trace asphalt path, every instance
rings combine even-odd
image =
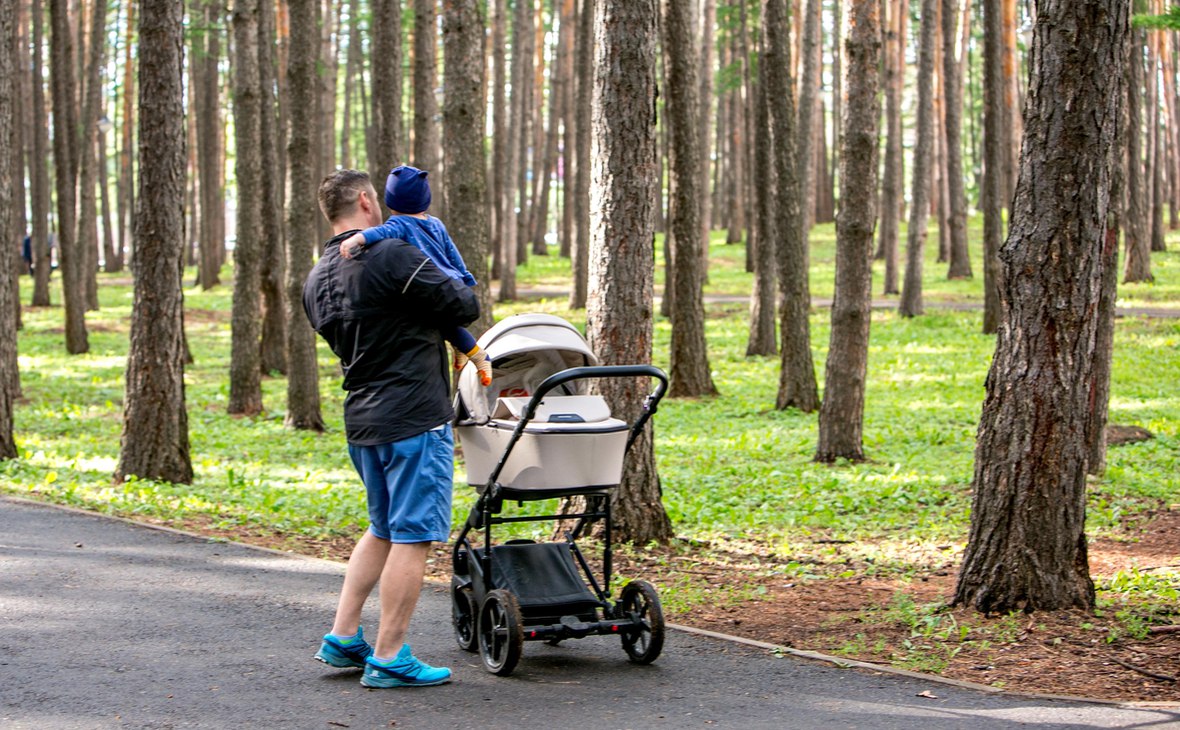
[[[426,586],[410,633],[415,652],[429,662],[453,667],[456,681],[441,687],[375,690],[360,687],[358,670],[335,671],[311,659],[329,622],[343,570],[341,565],[157,530],[117,520],[0,498],[0,729],[189,728],[595,728],[971,728],[1180,728],[1180,711],[1034,699],[974,691],[912,678],[836,667],[672,630],[662,657],[652,666],[629,665],[617,640],[597,636],[552,647],[527,643],[523,661],[511,678],[497,678],[482,670],[477,656],[460,651],[451,637],[449,600],[443,586]],[[368,605],[365,620],[375,629],[376,605]]]

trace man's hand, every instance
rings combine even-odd
[[[462,370],[469,361],[475,364],[478,371],[480,382],[485,387],[491,384],[492,378],[492,365],[485,351],[477,345],[469,352],[465,354],[457,350],[455,351],[454,366],[456,370]]]
[[[346,259],[352,259],[363,250],[365,243],[363,234],[358,232],[341,243],[340,248],[341,255]]]

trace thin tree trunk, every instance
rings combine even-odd
[[[1127,95],[1127,185],[1128,207],[1125,231],[1125,260],[1124,283],[1149,282],[1153,280],[1150,255],[1149,212],[1142,157],[1142,88],[1144,79],[1143,62],[1143,52],[1146,34],[1142,29],[1135,29],[1131,35],[1131,51],[1126,73]]]
[[[527,261],[529,229],[528,224],[530,214],[529,179],[532,168],[529,154],[533,121],[533,81],[535,17],[534,13],[536,0],[516,0],[513,37],[513,69],[514,77],[512,110],[513,120],[513,140],[517,147],[516,163],[513,167],[516,183],[513,200],[518,210],[511,223],[515,228],[514,240],[516,245],[511,291],[512,299],[516,299],[515,288],[515,267]],[[500,300],[506,300],[502,291]]]
[[[202,50],[200,54],[194,54],[192,64],[198,80],[194,102],[200,130],[197,139],[197,149],[200,186],[201,229],[199,235],[199,256],[197,283],[202,289],[207,290],[220,284],[220,262],[224,223],[224,193],[220,172],[222,138],[220,86],[219,76],[221,16],[218,0],[211,0],[203,6],[206,31],[199,41],[193,40]]]
[[[880,257],[885,261],[884,271],[883,294],[887,295],[899,293],[897,268],[901,197],[904,184],[901,167],[902,145],[901,90],[898,79],[902,67],[900,63],[902,40],[900,36],[900,4],[892,0],[882,0],[882,5],[887,5],[891,11],[886,27],[884,58],[884,80],[887,133],[881,202],[879,244]]]
[[[130,476],[180,483],[192,483],[193,473],[190,458],[185,398],[182,270],[183,210],[176,202],[184,197],[185,139],[183,99],[183,47],[182,4],[166,0],[141,0],[138,55],[142,63],[139,94],[140,124],[140,204],[135,214],[136,242],[131,258],[135,277],[120,458],[114,477],[120,481]]]
[[[832,76],[834,85],[832,125],[833,135],[831,153],[831,182],[828,188],[828,192],[831,198],[830,219],[835,220],[837,202],[836,189],[839,182],[839,153],[842,143],[841,131],[843,108],[843,88],[842,45],[845,29],[844,25],[842,0],[833,0]],[[885,24],[885,15],[880,15],[880,23]],[[887,46],[883,46],[883,54],[888,53]],[[883,41],[885,37],[883,28]]]
[[[13,433],[13,404],[19,392],[19,377],[17,367],[17,311],[13,306],[18,300],[13,291],[16,254],[14,242],[23,238],[23,231],[16,230],[16,207],[25,203],[16,191],[23,188],[12,175],[22,150],[13,144],[19,139],[17,128],[21,125],[18,116],[20,56],[16,46],[18,10],[15,0],[0,0],[0,239],[8,243],[0,248],[0,317],[0,461],[14,458],[18,455]]]
[[[564,93],[563,85],[566,72],[562,65],[568,61],[567,55],[561,47],[559,38],[554,49],[555,60],[551,67],[551,81],[549,95],[549,109],[548,113],[549,125],[544,138],[543,164],[540,170],[540,177],[536,186],[537,193],[534,206],[534,215],[531,239],[534,244],[533,253],[537,255],[547,255],[546,236],[548,232],[548,223],[551,192],[551,180],[556,164],[561,113],[561,100]],[[555,0],[555,16],[561,0]]]
[[[589,274],[591,296],[587,305],[587,336],[592,350],[602,355],[605,364],[650,363],[652,342],[654,208],[658,201],[657,156],[653,106],[656,93],[655,67],[658,11],[655,0],[598,0],[593,24],[597,37],[594,64],[586,64],[596,70],[592,129],[594,151],[589,213],[593,217]],[[652,430],[649,424],[629,452],[622,483],[611,495],[617,539],[638,544],[671,539],[672,525],[662,505],[660,482],[655,466]],[[649,383],[611,378],[598,384],[619,419],[635,418]]]
[[[766,37],[769,31],[766,19],[768,15],[764,1],[761,47],[758,65],[758,83],[748,88],[753,95],[753,108],[748,110],[754,118],[754,135],[751,142],[763,153],[754,156],[753,176],[762,181],[758,188],[756,214],[757,235],[753,235],[755,218],[750,218],[751,228],[749,234],[748,255],[753,265],[753,284],[750,303],[750,326],[746,356],[773,355],[779,353],[776,338],[776,290],[778,262],[775,243],[780,237],[776,214],[780,208],[775,149],[771,123],[770,77],[771,71],[781,65],[779,56],[773,55],[782,50],[772,48]],[[798,214],[798,191],[794,190],[793,203]]]
[[[760,188],[755,184],[756,170],[756,150],[755,113],[754,109],[757,104],[755,86],[753,82],[750,59],[748,18],[746,3],[739,3],[740,53],[742,60],[743,112],[745,138],[748,142],[743,148],[745,168],[748,172],[745,182],[745,193],[747,230],[746,245],[746,272],[755,272],[754,249],[758,234]]]
[[[907,263],[899,310],[901,316],[910,317],[923,315],[922,290],[922,270],[929,209],[930,166],[934,138],[933,81],[935,20],[936,0],[922,0],[918,88],[918,134],[914,154],[914,160],[910,216],[906,252]]]
[[[44,13],[40,0],[32,0],[31,13],[33,41],[32,77],[33,133],[32,145],[33,155],[30,161],[32,192],[31,252],[33,259],[33,290],[31,302],[32,306],[50,306],[49,282],[51,270],[49,243],[49,218],[50,200],[48,158],[48,122],[44,94],[43,52],[44,44]]]
[[[401,126],[402,84],[401,0],[372,0],[370,71],[373,131],[373,143],[370,147],[370,173],[375,187],[382,189],[389,173],[400,161],[402,154],[402,130]]]
[[[1150,146],[1151,156],[1149,160],[1151,175],[1150,242],[1151,251],[1165,251],[1163,214],[1164,202],[1164,191],[1163,176],[1165,165],[1164,148],[1166,144],[1165,135],[1161,127],[1161,113],[1159,77],[1159,53],[1161,33],[1155,31],[1149,44],[1148,66],[1149,70],[1148,82],[1149,86],[1148,102],[1149,112],[1148,121],[1152,141]]]
[[[581,0],[582,10],[578,26],[577,57],[577,94],[575,114],[577,119],[576,144],[576,187],[574,197],[573,213],[576,236],[572,258],[573,282],[569,304],[571,310],[588,307],[589,252],[591,236],[589,198],[591,178],[591,121],[593,113],[591,102],[595,80],[593,59],[598,57],[595,42],[596,33],[594,25],[596,14],[595,4],[605,0]],[[641,0],[644,4],[651,2],[654,6],[655,0]]]
[[[962,123],[963,59],[965,59],[965,47],[956,52],[957,42],[961,36],[957,30],[960,0],[943,0],[943,66],[944,70],[946,161],[949,203],[949,258],[948,279],[969,278],[973,277],[967,238],[966,201],[963,180],[961,129]],[[970,17],[964,12],[964,21]]]
[[[87,310],[99,310],[96,275],[98,254],[97,179],[97,125],[102,106],[101,71],[104,62],[106,3],[93,0],[81,115],[78,172],[79,190],[78,203],[79,207],[77,239],[83,274]]]
[[[493,174],[489,175],[493,204],[492,277],[500,279],[503,288],[503,254],[505,247],[506,221],[510,215],[508,184],[509,143],[508,110],[506,91],[508,80],[506,48],[507,0],[492,0],[491,8],[493,13],[492,30],[493,78],[492,85],[493,143]]]
[[[743,101],[743,87],[739,78],[739,83],[727,94],[727,103],[729,108],[727,129],[729,133],[729,167],[731,174],[725,176],[726,183],[728,212],[728,226],[726,244],[742,243],[744,230],[747,224],[746,212],[747,208],[745,192],[748,185],[747,181],[745,123],[745,105]],[[731,39],[731,56],[736,57],[738,52],[736,32]]]
[[[284,186],[264,183],[262,187],[261,286],[263,314],[260,348],[260,368],[262,373],[287,373],[288,317],[285,299],[287,254],[285,248],[287,237],[284,231],[283,201],[279,195]],[[276,91],[277,77],[272,48],[276,41],[276,33],[273,0],[260,0],[258,18],[258,56],[260,91],[260,120],[261,168],[264,180],[281,180],[279,158],[286,145],[278,123]],[[330,129],[327,138],[331,147],[332,135]]]
[[[1004,136],[1003,140],[1004,162],[1004,174],[1003,203],[1005,208],[1010,208],[1015,188],[1020,161],[1021,131],[1021,111],[1019,107],[1019,61],[1016,48],[1017,16],[1017,0],[998,0],[1001,7],[1001,26],[1003,89]]]
[[[437,0],[414,0],[414,58],[413,77],[414,99],[414,137],[413,166],[431,171],[432,184],[441,194],[445,187],[445,182],[439,166],[440,157],[439,138],[439,111],[435,93],[437,82]],[[444,215],[436,203],[434,214]],[[440,202],[446,196],[439,194]]]
[[[532,182],[528,208],[529,214],[522,222],[524,226],[522,249],[527,252],[531,241],[534,255],[547,255],[543,234],[547,225],[546,214],[540,213],[540,188],[548,180],[547,139],[544,126],[545,35],[544,14],[545,0],[541,0],[536,5],[533,46],[534,55],[532,68],[531,97],[529,115],[532,138],[531,142],[532,160],[529,177]],[[543,232],[540,236],[534,235],[538,228]],[[521,258],[521,262],[528,261],[526,256]]]
[[[714,29],[716,21],[716,0],[703,0],[700,27],[700,65],[697,129],[701,186],[701,202],[699,222],[701,233],[701,276],[703,281],[708,276],[709,246],[713,212],[712,197],[708,184],[713,154],[711,145],[713,138],[712,119],[712,108],[714,93]]]
[[[491,239],[486,196],[486,154],[484,150],[484,128],[486,116],[485,75],[481,43],[485,26],[479,0],[444,0],[444,80],[447,91],[443,107],[443,138],[448,174],[446,179],[448,204],[451,215],[450,229],[468,268],[479,277],[480,318],[474,326],[477,332],[485,331],[493,322],[488,270],[488,247]]]
[[[89,351],[88,336],[85,323],[85,282],[83,276],[84,257],[75,244],[76,238],[75,192],[76,188],[77,133],[73,41],[70,33],[67,0],[50,0],[50,13],[52,28],[51,48],[54,120],[53,138],[55,175],[57,191],[59,263],[62,271],[66,350],[71,354],[81,354]]]
[[[133,219],[135,206],[134,151],[135,68],[137,63],[133,55],[133,32],[136,0],[126,0],[127,5],[122,92],[123,96],[122,143],[119,178],[120,206],[123,210],[119,225],[119,237],[117,245],[115,271],[122,271],[127,250],[134,248],[134,230]]]
[[[984,300],[983,333],[992,335],[998,331],[1000,318],[999,292],[1001,271],[999,253],[1003,238],[1002,197],[1004,188],[1003,169],[1005,151],[1002,146],[1004,125],[1001,20],[997,3],[983,2],[984,22],[984,161],[982,201],[984,245]]]
[[[1025,140],[1009,238],[1001,253],[1004,269],[1002,292],[1004,320],[999,331],[977,438],[971,528],[953,603],[990,613],[1094,607],[1095,589],[1089,574],[1085,525],[1087,446],[1094,393],[1094,361],[1104,264],[1110,260],[1108,231],[1112,170],[1124,91],[1123,75],[1111,72],[1127,63],[1130,5],[1126,0],[1078,2],[1041,1],[1033,33],[1031,82],[1024,110]]]
[[[569,258],[573,255],[575,228],[573,210],[575,190],[574,165],[577,126],[575,108],[576,90],[574,68],[576,47],[577,3],[573,0],[562,0],[562,7],[559,52],[566,59],[561,63],[563,71],[559,76],[561,99],[562,138],[561,155],[561,201],[560,256]]]
[[[261,108],[258,57],[258,0],[235,0],[233,11],[234,53],[234,78],[233,101],[235,136],[235,175],[237,183],[237,234],[234,252],[234,285],[232,313],[229,414],[252,416],[263,411],[259,346],[260,330],[260,276],[262,250],[262,167],[260,135]]]
[[[815,166],[814,162],[815,136],[814,117],[821,80],[818,47],[820,40],[820,0],[806,0],[803,22],[802,46],[803,70],[801,79],[797,122],[798,142],[796,163],[800,188],[803,196],[802,209],[803,243],[808,248],[810,229],[814,219],[814,192]]]
[[[303,285],[311,269],[315,250],[316,214],[315,192],[317,184],[312,165],[315,119],[311,114],[291,114],[287,152],[290,195],[286,215],[288,233],[286,277],[287,359],[287,407],[285,426],[299,430],[324,431],[318,382],[315,336],[303,311],[302,296]],[[292,109],[308,109],[313,105],[316,92],[317,35],[314,23],[316,0],[288,0],[290,45],[286,82]]]
[[[699,122],[702,118],[698,101],[697,50],[692,6],[679,0],[666,0],[663,44],[667,77],[665,99],[671,146],[675,150],[671,174],[675,191],[670,211],[669,230],[673,240],[673,260],[675,268],[671,336],[671,382],[669,394],[673,396],[699,396],[716,394],[709,367],[704,321],[702,246],[704,239],[700,222],[702,199],[706,198],[701,171]]]

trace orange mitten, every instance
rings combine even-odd
[[[476,367],[478,371],[481,384],[486,387],[492,383],[492,364],[485,351],[484,351],[477,345],[464,356],[466,360],[470,360]],[[458,353],[455,361],[458,362]]]

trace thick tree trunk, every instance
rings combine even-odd
[[[674,152],[671,174],[674,192],[668,227],[673,240],[672,260],[674,268],[671,349],[671,385],[668,393],[673,396],[696,396],[717,394],[710,374],[704,323],[702,244],[704,240],[701,223],[702,199],[706,197],[700,157],[700,107],[698,103],[697,52],[692,6],[679,0],[666,0],[663,44],[667,83],[665,89],[666,118]]]
[[[878,92],[878,68],[881,43],[878,0],[852,0],[849,4],[850,32],[846,42],[847,82],[840,179],[844,181],[843,200],[837,224],[837,268],[829,351],[825,368],[825,391],[819,415],[817,461],[832,462],[838,459],[863,460],[863,418],[871,312],[871,266],[878,169],[878,122],[881,113]]]
[[[1088,426],[1094,389],[1094,359],[1105,263],[1109,261],[1108,219],[1112,172],[1124,90],[1123,75],[1109,72],[1127,63],[1130,3],[1126,0],[1098,0],[1089,3],[1043,0],[1038,4],[1031,56],[1034,60],[1024,118],[1026,137],[1009,238],[1001,252],[1004,274],[1001,295],[1004,312],[977,437],[972,524],[953,602],[988,613],[1094,607],[1095,592],[1088,568],[1085,519]]]
[[[191,483],[192,477],[185,402],[182,270],[183,210],[177,203],[184,195],[185,143],[183,96],[183,37],[181,4],[167,0],[140,0],[139,55],[141,72],[138,104],[140,111],[140,203],[135,215],[136,245],[132,251],[134,289],[120,459],[115,475],[117,480],[135,476],[178,483]]]
[[[413,76],[414,102],[413,113],[414,133],[413,166],[431,171],[432,187],[439,192],[439,200],[433,206],[433,213],[441,217],[444,213],[439,204],[443,202],[446,185],[439,164],[440,159],[439,136],[439,111],[435,93],[437,82],[437,0],[414,0],[414,57]]]
[[[777,65],[765,37],[768,32],[768,24],[762,23],[763,42],[758,65],[759,82],[751,87],[753,108],[749,110],[754,119],[754,136],[751,141],[762,153],[755,156],[753,174],[761,183],[758,188],[756,212],[756,236],[754,230],[755,218],[750,218],[751,226],[749,233],[748,254],[753,266],[753,284],[750,303],[750,326],[746,356],[774,355],[778,353],[776,334],[776,316],[777,253],[775,243],[780,237],[776,216],[779,195],[771,123],[769,77],[771,69]],[[798,215],[798,193],[796,189],[794,206]]]
[[[984,2],[984,132],[984,162],[982,200],[984,247],[984,299],[983,332],[991,335],[998,331],[1000,315],[999,293],[1001,270],[998,256],[1003,239],[1002,195],[1004,187],[1002,133],[1004,121],[1002,102],[1003,87],[1001,30],[1000,13],[996,3]]]
[[[33,154],[30,160],[30,175],[32,186],[32,206],[31,239],[33,274],[33,290],[31,302],[32,306],[50,306],[49,280],[51,271],[49,243],[49,218],[50,201],[48,157],[49,142],[43,78],[44,14],[40,0],[32,0],[31,14],[33,41],[32,77],[33,133],[32,146]]]
[[[486,155],[484,147],[484,127],[486,115],[485,76],[481,42],[485,26],[478,0],[444,0],[443,22],[444,64],[444,82],[447,90],[443,107],[443,138],[448,174],[446,180],[451,233],[470,271],[474,272],[479,282],[477,291],[480,301],[480,318],[473,327],[478,333],[486,330],[493,322],[488,270],[488,248],[491,237],[486,201]]]
[[[794,149],[796,112],[791,81],[786,72],[786,61],[789,52],[788,21],[784,0],[769,0],[763,4],[765,83],[773,141],[774,176],[776,180],[775,238],[760,237],[759,245],[775,245],[780,302],[781,365],[776,409],[794,408],[810,413],[820,406],[810,343],[810,293],[808,279],[809,258],[805,207],[811,194],[803,187]]]
[[[51,50],[53,102],[53,137],[55,176],[57,195],[58,256],[62,273],[66,349],[69,354],[81,354],[89,351],[88,336],[85,323],[85,282],[83,276],[84,257],[75,244],[77,231],[75,209],[77,142],[75,63],[66,0],[50,0],[52,30]]]
[[[251,416],[262,412],[261,373],[259,349],[260,329],[260,277],[262,246],[262,198],[260,126],[260,88],[258,58],[258,0],[235,0],[232,22],[234,37],[234,76],[233,101],[235,136],[235,175],[237,183],[237,234],[234,252],[234,290],[233,295],[229,414]]]
[[[370,71],[372,110],[373,142],[370,146],[370,174],[376,188],[383,189],[385,181],[391,170],[400,162],[402,154],[402,130],[401,125],[402,83],[401,0],[372,0]]]
[[[883,61],[885,98],[885,113],[887,129],[881,202],[878,252],[885,263],[884,270],[883,295],[899,294],[897,268],[901,197],[904,184],[901,166],[902,144],[901,89],[897,79],[903,67],[901,63],[900,12],[899,4],[893,0],[882,0],[882,6],[887,6],[891,14],[882,20],[885,25]]]
[[[902,316],[911,317],[923,314],[922,291],[922,273],[929,209],[929,191],[931,183],[930,165],[934,142],[933,80],[935,42],[936,0],[922,0],[921,37],[919,55],[918,100],[918,134],[914,154],[911,206],[906,251],[906,269],[899,311]]]
[[[15,0],[0,0],[0,239],[8,243],[0,248],[0,316],[0,461],[14,458],[18,455],[13,433],[13,403],[18,391],[11,384],[20,382],[17,372],[17,344],[16,311],[13,306],[18,301],[13,292],[14,277],[8,274],[15,270],[16,248],[12,243],[23,238],[23,232],[15,229],[17,204],[24,205],[17,192],[13,161],[22,151],[13,144],[20,121],[17,115],[19,91],[18,74],[20,67],[15,40],[16,35],[17,9]]]
[[[289,186],[287,217],[288,232],[286,277],[287,359],[287,409],[285,425],[295,430],[324,431],[318,382],[315,336],[302,308],[302,288],[311,269],[315,251],[317,206],[315,195],[317,184],[313,170],[313,145],[315,121],[311,114],[291,114],[290,134],[287,143]],[[314,0],[289,0],[290,47],[286,80],[292,109],[308,109],[314,104],[317,57]]]
[[[966,202],[963,177],[961,130],[962,122],[963,62],[966,48],[959,49],[962,58],[957,57],[956,50],[960,36],[958,26],[960,0],[943,0],[943,64],[945,107],[946,164],[949,219],[949,256],[948,279],[969,278],[973,277],[967,237]],[[963,14],[964,22],[970,16]]]
[[[589,193],[591,181],[592,95],[596,82],[594,74],[594,60],[596,56],[594,19],[596,15],[595,4],[605,0],[580,0],[582,10],[577,31],[577,93],[575,113],[577,121],[575,161],[576,178],[573,211],[576,234],[572,257],[573,283],[569,304],[570,309],[587,307],[587,290],[589,273],[590,225]],[[641,0],[645,4],[649,2],[654,4],[657,0]]]
[[[282,194],[284,186],[267,182],[282,180],[280,155],[286,144],[279,123],[275,93],[277,77],[272,48],[276,41],[276,33],[273,0],[260,0],[258,8],[258,61],[260,88],[260,117],[261,169],[263,174],[261,219],[262,223],[260,276],[263,313],[260,347],[260,367],[262,373],[286,373],[288,338],[286,330],[288,318],[285,296],[287,256]],[[329,130],[328,139],[333,137]]]
[[[1149,214],[1142,156],[1142,118],[1143,54],[1145,30],[1133,30],[1132,35],[1130,59],[1127,67],[1127,128],[1126,132],[1128,161],[1126,174],[1128,203],[1125,231],[1125,262],[1124,283],[1152,281],[1150,251]]]
[[[657,6],[655,0],[598,0],[594,20],[597,37],[594,67],[593,161],[590,211],[592,215],[587,336],[592,349],[603,357],[603,365],[650,363],[652,343],[654,210],[658,200],[658,189],[655,117],[656,79]],[[654,460],[652,426],[648,426],[629,452],[622,485],[611,495],[617,538],[637,544],[668,540],[673,536],[671,524],[661,502],[661,487]],[[598,384],[616,416],[623,419],[635,418],[649,383],[614,379]]]

